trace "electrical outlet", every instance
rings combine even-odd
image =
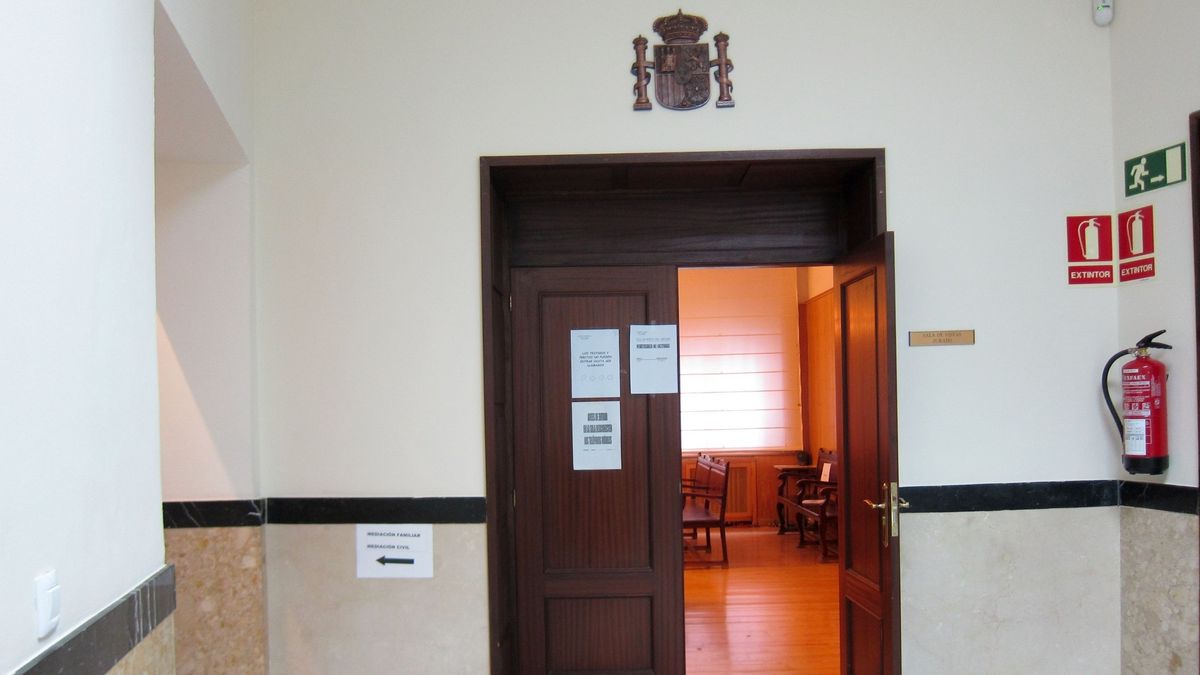
[[[35,577],[35,603],[37,627],[37,639],[43,639],[52,634],[58,627],[60,615],[60,588],[58,584],[56,570],[51,569]]]

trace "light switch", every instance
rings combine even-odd
[[[35,602],[38,639],[45,638],[54,632],[58,626],[60,615],[60,588],[58,584],[56,570],[51,569],[35,577]]]

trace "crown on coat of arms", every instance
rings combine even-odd
[[[702,17],[684,14],[681,8],[676,15],[670,15],[658,18],[652,25],[652,29],[661,36],[666,44],[686,44],[698,42],[700,37],[708,28],[707,21]]]

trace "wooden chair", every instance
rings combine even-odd
[[[696,490],[700,486],[707,485],[709,479],[708,475],[713,465],[711,456],[702,453],[698,457],[694,472],[691,477],[681,477],[681,483],[683,491]]]
[[[688,492],[693,493],[707,489],[712,465],[712,457],[702,452],[698,457],[691,477],[681,477],[681,489],[684,494],[684,502],[686,506]],[[685,526],[687,536],[693,540],[698,539],[697,528]]]
[[[800,534],[799,547],[807,544],[806,533],[811,528],[815,529],[823,561],[836,558],[838,538],[838,503],[837,480],[838,465],[836,453],[822,450],[818,454],[816,478],[798,480],[796,519]]]
[[[719,528],[722,553],[720,564],[724,567],[728,567],[728,556],[726,538],[725,518],[728,483],[728,463],[724,460],[701,454],[697,461],[697,470],[694,478],[685,482],[682,492],[682,528],[693,530],[693,538],[698,538],[698,530],[702,528],[706,535],[704,549],[707,553],[712,553],[711,528]]]

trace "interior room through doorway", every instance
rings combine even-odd
[[[703,535],[685,550],[684,591],[688,673],[755,671],[837,673],[839,660],[837,583],[837,563],[821,556],[813,533],[802,548],[789,511],[777,507],[779,492],[796,488],[779,469],[812,465],[819,449],[836,449],[832,290],[832,266],[776,267],[680,268],[679,275],[681,470],[684,480],[694,476],[696,457],[701,453],[728,460],[730,473],[726,520],[729,524],[729,566],[711,564],[722,556],[702,550]],[[788,532],[778,526],[780,517],[787,518]]]

